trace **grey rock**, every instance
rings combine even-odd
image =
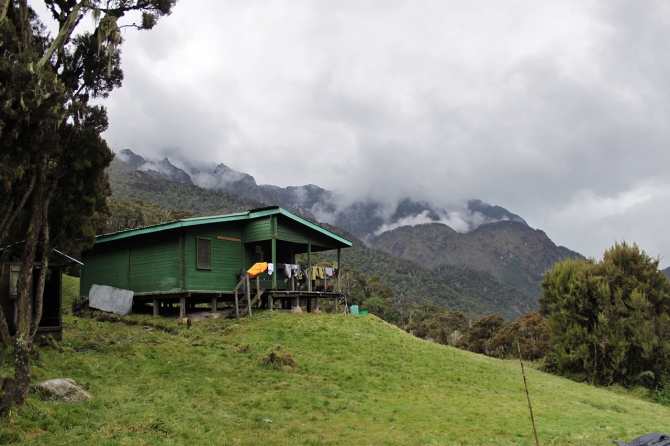
[[[131,291],[104,285],[99,285],[93,284],[89,292],[89,307],[116,314],[120,316],[125,316],[131,313],[134,293]]]
[[[45,399],[54,399],[59,402],[66,403],[76,403],[92,399],[92,395],[77,386],[74,380],[63,378],[57,378],[36,383],[35,387],[41,396]]]

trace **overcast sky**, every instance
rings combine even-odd
[[[670,266],[670,52],[670,2],[604,1],[391,1],[266,1],[180,0],[171,16],[161,20],[152,32],[126,31],[123,51],[124,85],[106,100],[111,124],[105,136],[115,152],[127,147],[146,157],[186,155],[192,159],[216,162],[253,175],[258,183],[285,186],[311,183],[341,191],[353,200],[370,196],[392,200],[407,196],[447,206],[473,197],[505,207],[546,232],[552,241],[596,258],[616,241],[637,242],[649,255],[664,257],[661,266]]]

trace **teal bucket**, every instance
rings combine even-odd
[[[354,315],[358,315],[359,313],[359,309],[358,305],[354,305],[350,307],[350,314]]]

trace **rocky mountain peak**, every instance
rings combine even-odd
[[[316,215],[320,221],[341,227],[367,243],[373,243],[375,238],[385,232],[400,226],[412,226],[434,222],[441,222],[461,233],[469,232],[484,224],[499,221],[513,221],[528,226],[524,219],[502,207],[489,205],[480,200],[470,200],[449,211],[430,203],[409,197],[402,198],[391,207],[390,203],[369,198],[345,205],[336,193],[312,184],[297,186],[282,187],[271,185],[259,185],[253,176],[234,169],[222,163],[218,164],[201,165],[198,169],[187,161],[181,163],[183,170],[173,165],[167,157],[156,163],[138,156],[128,149],[123,149],[117,157],[134,169],[145,171],[155,177],[166,178],[172,181],[198,185],[202,187],[219,190],[268,204],[275,205],[294,210],[301,209],[305,214]]]
[[[518,222],[528,226],[527,222],[523,218],[516,214],[512,213],[506,209],[499,206],[493,206],[476,199],[472,199],[467,202],[467,207],[472,213],[477,212],[488,219],[496,221],[506,220]]]
[[[117,158],[125,163],[135,170],[141,170],[139,169],[148,162],[145,159],[139,155],[136,154],[127,148],[122,150],[117,154]]]

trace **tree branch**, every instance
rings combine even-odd
[[[20,202],[14,210],[8,220],[6,216],[2,226],[0,226],[0,245],[4,244],[4,240],[12,225],[14,220],[23,209],[29,197],[32,193],[36,182],[36,177],[37,176],[33,175],[29,186],[26,192],[23,196]]]
[[[0,23],[1,25],[4,21],[6,17],[9,6],[11,0],[0,0]]]
[[[80,19],[79,15],[82,8],[88,7],[88,0],[82,0],[74,6],[61,26],[58,34],[37,64],[37,68],[42,68],[51,58],[54,53],[60,48],[70,39],[71,35]]]

